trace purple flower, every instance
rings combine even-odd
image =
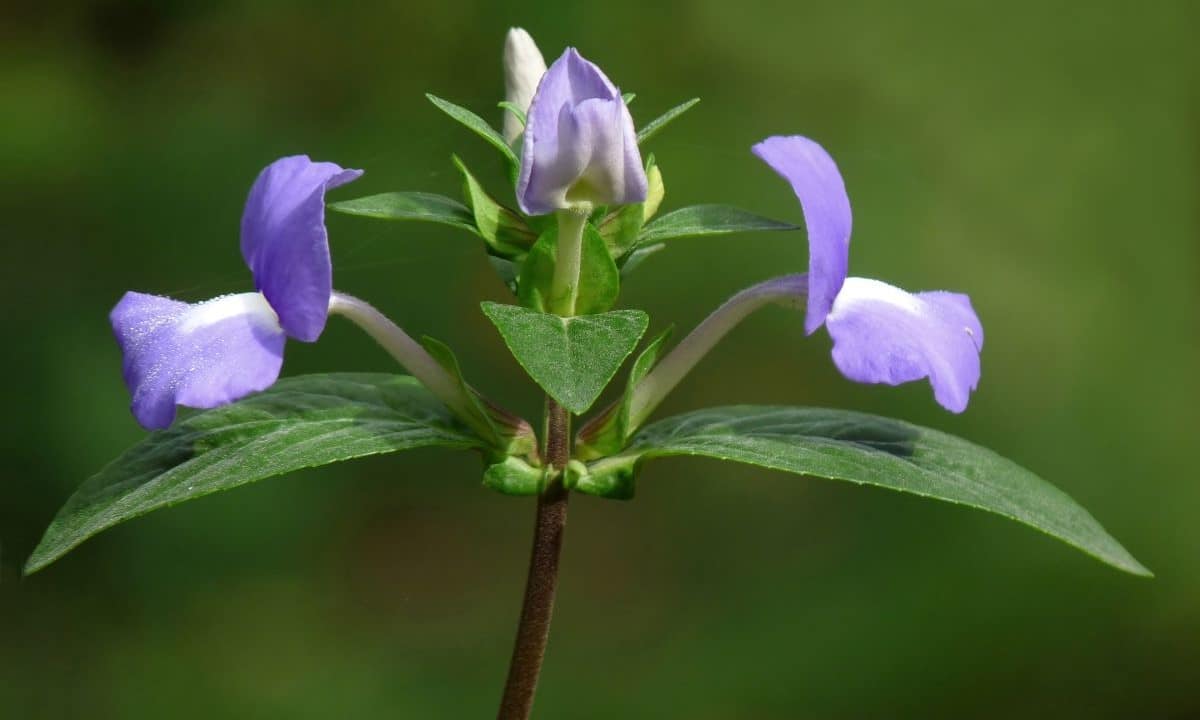
[[[632,118],[619,91],[597,66],[586,60],[573,48],[569,48],[548,69],[539,84],[527,114],[517,195],[519,206],[527,214],[540,215],[571,207],[586,208],[596,205],[620,205],[640,202],[645,199],[648,185],[639,150]]]
[[[269,387],[278,378],[286,336],[311,343],[324,329],[332,288],[332,271],[324,219],[324,191],[359,178],[363,171],[344,169],[330,162],[313,163],[306,155],[278,159],[262,171],[251,188],[241,223],[241,251],[253,275],[257,292],[227,295],[196,304],[135,292],[127,292],[109,315],[123,358],[123,376],[132,398],[131,409],[138,422],[148,429],[166,428],[174,421],[177,405],[200,408],[216,407]]]
[[[815,142],[800,136],[775,136],[756,144],[752,150],[782,177],[789,181],[802,206],[809,238],[810,253],[805,330],[810,334],[824,323],[834,342],[832,353],[835,364],[845,377],[858,382],[898,384],[929,377],[937,402],[952,412],[963,412],[980,378],[979,354],[984,340],[982,327],[966,295],[940,291],[911,293],[877,280],[847,276],[851,213],[843,180],[832,158]]]

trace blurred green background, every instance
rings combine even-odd
[[[236,246],[241,204],[257,171],[279,155],[303,152],[368,172],[337,199],[396,189],[456,194],[455,151],[502,193],[494,152],[423,100],[428,90],[498,119],[502,33],[513,23],[529,28],[549,58],[573,43],[638,98],[631,110],[641,123],[692,95],[704,102],[652,143],[667,181],[667,208],[723,201],[799,221],[792,192],[747,150],[768,133],[802,133],[819,139],[840,162],[856,212],[851,270],[909,287],[967,290],[987,328],[983,383],[963,417],[941,412],[924,383],[895,389],[852,385],[833,370],[824,333],[805,339],[799,315],[776,309],[754,316],[690,375],[663,412],[736,401],[834,405],[897,416],[970,437],[1032,468],[1079,500],[1159,578],[1147,582],[1123,575],[1030,530],[992,516],[885,492],[699,460],[663,460],[646,468],[636,501],[573,500],[556,621],[535,714],[541,718],[1200,717],[1200,484],[1196,473],[1200,195],[1200,6],[1186,2],[721,2],[489,3],[112,2],[8,3],[0,13],[0,164],[3,168],[5,463],[0,509],[0,716],[16,718],[171,718],[490,717],[499,699],[523,585],[534,503],[481,490],[476,458],[429,450],[302,472],[162,512],[108,531],[40,574],[21,580],[18,569],[56,510],[83,479],[143,434],[131,419],[105,314],[127,288],[194,300],[251,287]],[[506,295],[475,239],[446,228],[330,218],[337,287],[372,300],[406,327],[451,343],[476,386],[532,417],[540,403],[477,305]],[[804,236],[764,234],[681,241],[646,263],[623,288],[623,306],[647,308],[656,327],[689,328],[737,288],[805,265]],[[345,322],[334,322],[318,345],[289,344],[285,373],[391,369],[390,360]]]

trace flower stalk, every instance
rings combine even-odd
[[[486,404],[489,417],[481,412],[476,402],[468,393],[473,391],[463,386],[458,379],[445,369],[424,347],[388,318],[367,302],[341,292],[332,292],[329,305],[329,314],[347,318],[370,336],[404,368],[424,385],[457,416],[484,438],[504,442],[505,438],[497,437],[497,428],[493,426],[492,420],[502,420],[514,438],[533,434],[524,421],[500,410],[480,398]]]
[[[656,367],[637,384],[630,399],[628,432],[632,432],[644,422],[665,398],[703,357],[729,332],[748,316],[760,308],[773,303],[802,304],[808,287],[807,274],[792,274],[771,279],[740,291],[715,310],[660,361]]]
[[[557,212],[558,226],[558,236],[554,272],[552,279],[550,298],[555,314],[565,317],[575,316],[579,291],[582,257],[583,235],[587,226],[588,210],[571,208]]]

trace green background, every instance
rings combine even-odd
[[[667,460],[647,467],[633,503],[574,498],[556,619],[536,710],[540,718],[1195,717],[1200,713],[1200,492],[1196,469],[1200,203],[1200,12],[1193,3],[735,2],[487,3],[147,2],[15,4],[0,12],[0,165],[3,169],[4,478],[0,493],[0,716],[18,718],[173,718],[490,717],[498,701],[523,585],[534,503],[481,490],[476,458],[429,450],[304,472],[152,515],[105,533],[40,574],[21,580],[18,569],[55,511],[85,477],[143,434],[131,419],[105,314],[127,288],[193,300],[251,288],[236,245],[241,205],[257,170],[279,155],[303,152],[368,172],[334,199],[392,190],[458,191],[449,153],[458,151],[498,195],[505,191],[493,151],[423,100],[428,90],[498,119],[503,30],[525,24],[551,58],[570,42],[638,97],[631,110],[641,123],[692,95],[704,102],[652,143],[667,182],[666,208],[725,201],[791,221],[801,217],[789,189],[747,151],[767,134],[801,133],[820,140],[840,162],[856,212],[851,271],[909,287],[967,290],[987,330],[983,380],[965,416],[940,411],[925,384],[894,388],[851,385],[832,369],[825,333],[805,338],[798,313],[763,311],[732,334],[672,395],[663,412],[741,401],[828,405],[889,414],[970,437],[1032,468],[1074,496],[1159,577],[1150,582],[1123,575],[1032,531],[991,516],[890,493],[700,460]],[[477,304],[507,298],[475,238],[446,228],[331,217],[336,286],[374,302],[414,334],[429,333],[453,345],[476,386],[530,416],[540,403]],[[800,233],[681,240],[647,262],[624,287],[621,306],[646,308],[656,327],[689,328],[727,296],[752,282],[806,266]],[[317,345],[290,343],[284,373],[391,369],[390,360],[345,322],[335,321]]]

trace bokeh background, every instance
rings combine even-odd
[[[1123,575],[1028,529],[988,515],[890,493],[699,460],[667,460],[648,466],[630,504],[579,497],[572,504],[558,608],[535,715],[545,718],[1200,717],[1200,483],[1196,468],[1200,196],[1200,6],[1187,2],[722,2],[339,3],[111,1],[7,4],[0,14],[0,164],[3,168],[4,471],[0,495],[0,716],[15,718],[488,718],[498,702],[523,586],[534,503],[481,490],[476,458],[429,450],[301,472],[155,514],[106,532],[40,574],[22,580],[18,569],[58,507],[89,474],[143,434],[131,419],[105,314],[127,288],[193,300],[250,288],[236,245],[241,205],[257,170],[279,155],[304,152],[368,172],[334,199],[399,189],[457,194],[456,151],[500,194],[503,178],[492,151],[423,100],[429,90],[498,119],[502,33],[513,23],[528,27],[551,58],[573,43],[638,98],[631,110],[641,123],[692,95],[704,102],[653,142],[669,193],[664,209],[716,200],[799,221],[791,191],[747,150],[768,133],[801,133],[820,139],[840,162],[856,212],[852,270],[906,287],[968,290],[988,331],[983,381],[965,416],[940,411],[926,386],[855,387],[832,370],[825,334],[804,338],[799,315],[778,309],[754,316],[697,368],[662,411],[741,401],[834,405],[901,417],[973,438],[1034,469],[1079,500],[1158,577],[1150,582]],[[331,217],[336,286],[371,300],[411,330],[450,342],[478,387],[533,417],[539,400],[477,305],[506,295],[474,238],[441,227]],[[646,263],[623,288],[623,306],[647,308],[656,327],[689,328],[737,288],[806,265],[804,236],[766,234],[680,241]],[[289,344],[285,373],[391,369],[388,358],[346,323],[334,322],[318,345]]]

